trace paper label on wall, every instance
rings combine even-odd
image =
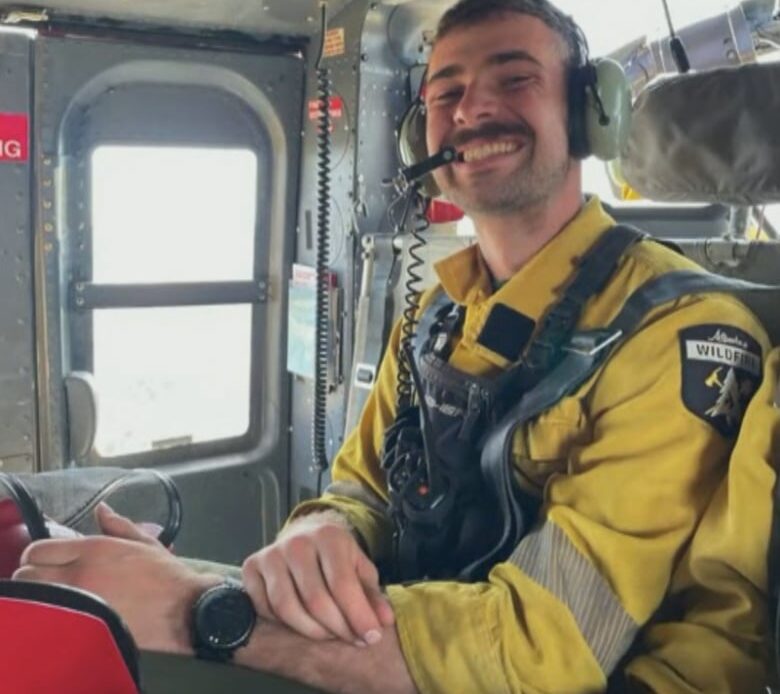
[[[345,37],[345,29],[342,27],[328,30],[325,37],[324,56],[326,58],[330,58],[340,56],[346,54]]]

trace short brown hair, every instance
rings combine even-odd
[[[567,63],[569,67],[579,67],[587,61],[587,50],[585,38],[581,29],[571,16],[565,14],[547,0],[460,0],[456,4],[449,8],[441,18],[437,26],[436,41],[456,29],[471,25],[500,14],[513,13],[529,15],[538,18],[561,37],[567,49]]]

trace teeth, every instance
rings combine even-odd
[[[485,145],[475,148],[466,150],[464,154],[464,161],[468,163],[481,160],[494,155],[510,153],[518,150],[518,144],[507,142],[499,142]]]

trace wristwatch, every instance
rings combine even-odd
[[[192,644],[197,657],[208,660],[223,662],[231,660],[236,650],[245,645],[249,640],[257,619],[253,604],[247,593],[239,583],[225,582],[207,590],[197,599],[192,609]]]

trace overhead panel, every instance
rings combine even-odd
[[[46,10],[54,17],[65,15],[86,20],[106,20],[182,30],[226,30],[266,36],[272,34],[307,36],[319,33],[319,0],[198,0],[135,0],[131,2],[124,0],[52,0],[39,4],[40,9]],[[349,0],[330,0],[328,6],[330,14],[335,14],[348,4]],[[1,1],[0,15],[16,11],[20,3]],[[36,5],[25,4],[27,15]]]

